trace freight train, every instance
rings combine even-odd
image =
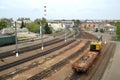
[[[100,37],[96,40],[91,42],[90,45],[90,50],[84,54],[81,58],[72,63],[72,67],[75,71],[80,72],[86,72],[90,67],[100,52],[102,48],[102,38]]]
[[[10,44],[14,44],[15,42],[15,38],[17,38],[13,35],[8,35],[6,36],[1,36],[0,39],[0,46],[2,46]]]
[[[100,52],[102,47],[102,36],[98,36],[95,40],[91,42],[90,47],[90,51],[96,51]]]
[[[7,28],[5,28],[1,30],[0,31],[0,46],[2,46],[10,44],[14,44],[15,42],[16,36],[15,38],[14,29],[11,27]]]

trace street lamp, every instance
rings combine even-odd
[[[43,35],[42,31],[41,22],[40,23],[40,30],[41,42],[42,46],[41,47],[42,51],[44,49],[43,44]]]
[[[18,45],[17,34],[16,21],[15,24],[15,33],[16,39],[15,37],[16,41],[16,57],[19,57],[18,50]]]

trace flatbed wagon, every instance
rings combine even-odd
[[[80,72],[86,72],[92,64],[95,59],[99,53],[97,52],[92,52],[90,51],[85,54],[79,59],[75,61],[72,65],[72,67],[75,71]]]

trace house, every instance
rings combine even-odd
[[[83,22],[81,22],[80,27],[82,30],[88,30],[92,31],[96,29],[96,28],[100,29],[99,28],[102,23],[102,22],[95,21],[91,20],[87,20]]]
[[[60,29],[69,28],[74,26],[74,22],[72,21],[67,21],[55,20],[48,20],[47,23],[48,21],[48,25],[49,25],[55,29],[55,30]]]
[[[114,26],[110,24],[106,24],[105,26],[105,30],[108,32],[115,32],[116,30],[116,26]]]
[[[17,21],[16,22],[16,27],[21,27],[22,21]],[[33,22],[30,20],[23,20],[24,23],[27,24]],[[15,26],[15,22],[14,21],[11,23],[13,27]]]
[[[106,20],[84,20],[86,21],[82,21],[80,25],[80,27],[82,30],[86,30],[95,31],[97,27],[98,30],[103,29],[105,30],[106,23],[107,24],[110,22]]]

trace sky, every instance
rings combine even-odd
[[[119,11],[120,5],[120,0],[0,0],[0,18],[13,18],[15,20],[20,17],[29,17],[33,20],[37,18],[42,18],[44,13],[44,5],[46,5],[47,9],[47,14],[46,18],[49,19],[120,19],[120,9]]]

